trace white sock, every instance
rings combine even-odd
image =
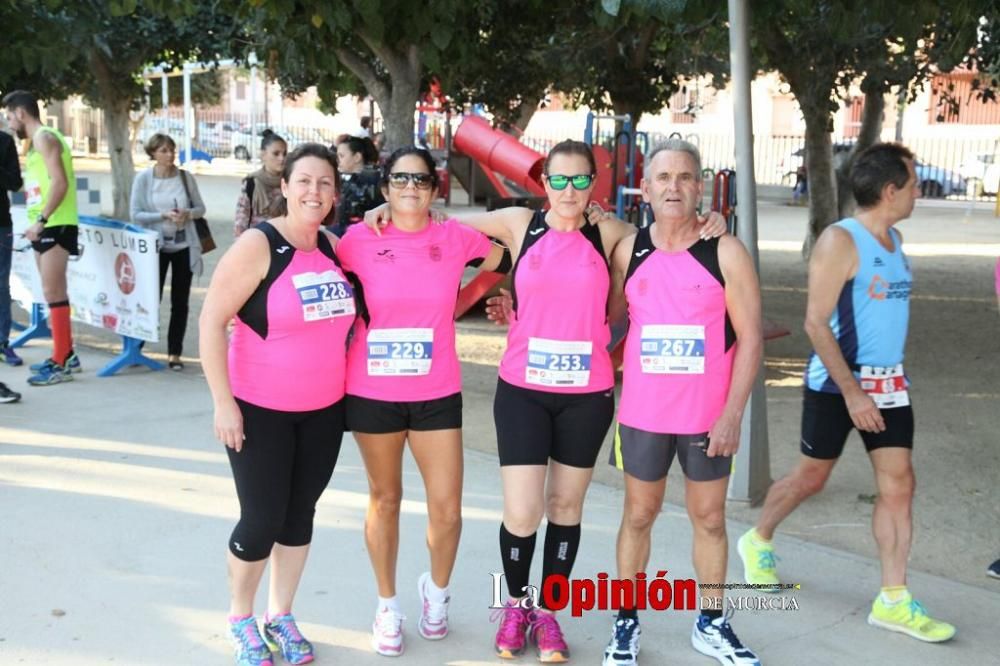
[[[398,600],[398,596],[388,597],[388,598],[380,596],[378,598],[378,605],[377,612],[380,612],[384,608],[388,608],[397,613],[402,612]]]
[[[448,599],[449,593],[448,587],[440,588],[435,584],[432,577],[428,576],[426,579],[425,592],[429,601],[436,603],[443,603]]]

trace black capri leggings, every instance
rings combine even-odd
[[[229,548],[235,557],[250,562],[267,559],[274,543],[290,546],[302,546],[311,543],[315,506],[331,477],[338,457],[345,426],[344,400],[322,409],[303,412],[286,412],[264,408],[236,399],[243,416],[243,426],[246,439],[240,452],[227,448],[240,506],[240,518],[229,540]]]

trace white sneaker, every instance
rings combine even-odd
[[[732,666],[760,666],[761,662],[751,650],[743,645],[732,629],[725,615],[714,620],[709,620],[706,616],[699,615],[694,624],[691,638],[692,646],[700,653],[714,658],[721,664]]]
[[[430,600],[426,592],[426,587],[432,580],[429,572],[424,572],[418,580],[418,589],[422,605],[421,615],[418,624],[418,633],[427,640],[440,640],[447,636],[449,630],[448,623],[448,609],[450,597],[439,603]]]
[[[639,649],[641,630],[637,619],[628,618],[624,619],[616,619],[613,629],[612,636],[605,650],[602,666],[636,666]]]
[[[402,621],[406,618],[399,612],[386,606],[377,611],[372,628],[373,635],[371,641],[373,649],[379,654],[386,656],[400,656],[403,652],[404,647],[403,642]]]

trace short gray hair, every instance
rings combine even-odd
[[[673,151],[686,153],[694,160],[696,171],[695,176],[700,180],[702,170],[700,152],[695,144],[679,138],[671,138],[655,144],[645,159],[643,176],[648,179],[650,176],[650,166],[655,156],[659,153],[665,151]]]

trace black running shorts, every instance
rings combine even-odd
[[[40,254],[45,252],[57,245],[64,248],[72,256],[79,256],[78,233],[78,226],[74,224],[68,224],[49,227],[44,227],[40,236],[39,240],[32,242],[32,248]]]
[[[547,465],[550,458],[555,461],[572,467],[591,468],[595,465],[601,446],[613,419],[615,402],[613,390],[574,394],[547,392],[516,387],[498,378],[494,407],[500,465]]]
[[[842,394],[816,391],[806,388],[804,392],[801,434],[801,450],[804,455],[818,459],[836,459],[841,455],[848,436],[854,426]],[[867,451],[888,447],[913,448],[914,416],[911,405],[880,410],[887,429],[880,433],[858,431]]]
[[[347,427],[349,431],[371,434],[384,434],[400,432],[409,430],[422,431],[462,429],[462,396],[460,392],[445,397],[424,401],[400,402],[384,401],[351,395],[346,395]]]

